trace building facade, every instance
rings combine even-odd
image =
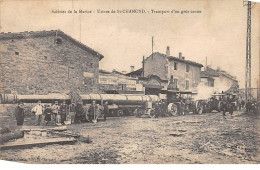
[[[168,86],[171,82],[174,83],[174,89],[176,89],[180,91],[189,91],[196,92],[196,88],[200,82],[200,78],[201,68],[204,66],[200,64],[192,61],[187,60],[186,61],[184,56],[182,56],[182,53],[179,53],[179,57],[174,57],[169,55],[169,51],[167,55],[156,52],[151,55],[144,60],[144,77],[146,77],[150,75],[155,75],[159,77],[163,80],[168,80]]]
[[[221,68],[215,69],[212,68],[208,66],[206,67],[204,72],[203,70],[201,74],[203,78],[203,76],[206,75],[209,77],[214,79],[214,92],[217,93],[227,92],[228,93],[237,93],[239,87],[238,82],[235,77],[231,75],[225,71],[220,69]]]
[[[111,93],[138,94],[144,94],[144,89],[142,84],[138,79],[138,78],[131,77],[119,72],[114,70],[111,72],[106,71],[102,70],[99,70],[99,89],[101,93]]]
[[[99,71],[99,62],[104,56],[59,30],[54,30],[50,31],[29,32],[13,33],[0,33],[0,56],[1,72],[0,70],[1,78],[1,90],[8,93],[29,94],[67,93],[75,91],[81,93],[91,93],[99,92],[98,84],[99,78],[98,79]]]
[[[206,72],[202,71],[201,74],[201,83],[204,85],[202,86],[211,87],[213,88],[214,86],[214,78],[207,74]]]

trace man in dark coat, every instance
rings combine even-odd
[[[68,108],[65,101],[64,101],[62,105],[60,107],[61,121],[61,122],[63,125],[65,120],[66,122],[66,117],[68,109]]]
[[[245,105],[246,109],[246,113],[250,113],[252,104],[250,100],[249,99],[246,103],[246,107]]]
[[[98,106],[97,106],[95,101],[94,100],[88,110],[90,122],[91,120],[92,122],[93,118],[94,120],[97,113]]]
[[[52,110],[51,105],[47,105],[45,110],[44,111],[45,118],[44,119],[46,122],[46,127],[51,121]]]
[[[22,103],[18,103],[18,105],[15,109],[15,115],[17,122],[17,124],[18,126],[23,125],[24,119],[25,114],[24,113],[23,104]]]
[[[73,124],[75,119],[75,107],[76,107],[74,102],[72,102],[69,106],[69,115],[71,122],[71,124]]]
[[[104,121],[106,121],[106,118],[109,113],[108,102],[106,101],[103,107],[104,107]]]
[[[75,118],[74,123],[81,123],[82,121],[82,115],[84,114],[84,110],[82,104],[81,103],[77,103],[76,107],[75,108]]]
[[[156,102],[155,105],[155,118],[158,118],[161,113],[160,109],[159,102]]]

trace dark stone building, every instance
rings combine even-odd
[[[31,94],[65,93],[73,92],[84,93],[94,93],[99,91],[98,84],[99,66],[99,62],[104,56],[59,30],[53,30],[49,31],[30,32],[12,33],[0,33],[0,67],[1,65],[0,74],[1,78],[0,87],[1,91],[6,93]]]

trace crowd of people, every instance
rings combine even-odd
[[[83,106],[83,102],[75,104],[74,102],[67,104],[65,100],[60,104],[57,100],[52,104],[44,104],[38,101],[36,105],[32,108],[31,112],[35,115],[35,125],[38,126],[42,124],[42,120],[44,119],[45,125],[49,125],[53,123],[52,125],[76,124],[84,122],[97,122],[99,115],[102,114],[105,121],[109,113],[108,102],[106,101],[101,105],[97,104],[94,100],[91,105]],[[169,116],[168,113],[168,109],[166,101],[162,100],[152,104],[151,108],[154,110],[150,116],[157,118],[160,117],[165,117]],[[260,106],[259,102],[253,101],[254,100],[245,102],[236,100],[237,102],[237,110],[245,109],[247,113],[256,113]],[[19,102],[16,108],[14,114],[17,121],[17,126],[23,125],[25,114],[24,107],[23,103]],[[226,111],[233,115],[233,103],[232,105],[233,100],[229,98],[225,100],[221,100],[223,104],[220,111],[223,111],[223,116],[225,116]],[[185,107],[185,103],[181,99],[178,115],[184,115]],[[144,113],[138,112],[138,108],[133,112],[138,118]]]
[[[260,102],[259,101],[252,99],[253,100],[248,100],[246,103],[245,107],[246,109],[246,113],[250,114],[251,113],[258,113],[259,116]]]
[[[61,104],[57,101],[55,101],[52,105],[50,104],[44,104],[40,102],[42,101],[38,101],[36,105],[31,109],[31,114],[32,112],[35,116],[35,126],[37,126],[41,125],[44,119],[45,125],[52,125],[49,123],[53,122],[52,126],[53,125],[57,125],[72,124],[76,123],[76,124],[84,122],[97,122],[98,118],[99,115],[102,114],[105,121],[109,111],[108,106],[108,102],[104,102],[104,104],[102,105],[97,104],[94,100],[91,105],[85,106],[83,106],[83,103],[79,103],[75,104],[74,102],[68,104],[64,100]],[[24,104],[20,102],[19,102],[16,108],[15,107],[15,112],[14,114],[17,121],[17,126],[23,125],[25,114],[24,108]]]

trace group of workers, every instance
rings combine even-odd
[[[86,122],[97,122],[98,116],[102,113],[104,116],[104,120],[106,120],[107,115],[109,111],[108,106],[108,102],[104,102],[104,104],[102,105],[98,105],[94,100],[91,105],[85,106],[81,103],[80,102],[76,104],[73,102],[69,104],[68,104],[64,101],[60,104],[56,100],[53,105],[49,104],[43,104],[39,100],[36,105],[32,108],[31,113],[35,114],[35,125],[37,126],[41,125],[41,123],[44,117],[45,124],[48,125],[53,121],[53,125],[59,125],[70,124]],[[15,109],[15,114],[14,114],[17,121],[17,126],[23,125],[24,119],[25,117],[24,104],[20,101]]]
[[[259,116],[260,102],[253,99],[252,100],[248,100],[246,103],[245,107],[246,109],[246,113],[258,113]]]
[[[35,116],[35,125],[38,126],[41,124],[43,117],[46,125],[49,125],[51,121],[55,125],[60,125],[77,123],[88,122],[97,122],[98,117],[101,113],[104,117],[105,121],[108,114],[109,114],[108,103],[107,101],[100,105],[94,101],[89,105],[83,106],[82,101],[76,104],[73,102],[68,104],[64,101],[59,104],[58,101],[55,101],[54,104],[42,104],[41,101],[38,101],[36,106],[33,107],[31,111]],[[161,100],[151,105],[153,109],[154,107],[154,111],[152,116],[156,118],[161,117],[165,117],[169,116],[168,111],[167,101]],[[255,109],[259,109],[259,102],[253,101],[247,101],[247,102],[235,100],[237,103],[237,109],[239,110],[244,108],[246,109],[246,113],[255,112]],[[228,97],[226,99],[222,98],[221,100],[223,104],[220,111],[223,111],[223,116],[225,116],[226,111],[233,115],[234,104],[233,106],[234,100]],[[23,125],[25,115],[24,106],[20,101],[15,109],[15,116],[17,121],[17,125]],[[184,115],[185,108],[185,104],[183,100],[180,100],[179,115]],[[138,114],[140,117],[142,113],[137,113],[137,108],[135,114],[138,118]]]

